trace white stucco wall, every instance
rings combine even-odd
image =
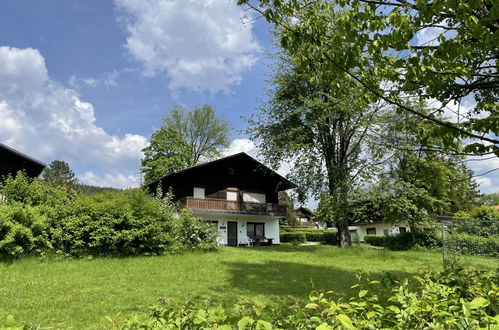
[[[400,227],[405,227],[408,233],[409,231],[410,233],[410,229],[408,225],[403,223],[394,225],[390,224],[382,223],[377,223],[375,224],[356,224],[357,228],[357,234],[359,238],[360,241],[363,241],[365,235],[367,235],[367,228],[375,228],[376,230],[376,235],[384,235],[384,229],[388,230],[388,235],[396,235],[400,233],[399,228]]]
[[[199,213],[195,212],[194,216],[207,221],[218,221],[218,228],[220,236],[219,241],[220,245],[227,245],[227,222],[232,221],[237,222],[238,244],[248,244],[247,227],[247,223],[250,222],[264,223],[265,229],[265,238],[273,238],[273,244],[280,244],[278,217],[251,215],[244,215],[220,213]]]

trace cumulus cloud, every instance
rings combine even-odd
[[[131,175],[125,175],[120,173],[116,174],[109,174],[99,175],[94,173],[90,171],[85,173],[79,177],[80,182],[89,185],[118,188],[125,189],[139,186],[141,182],[141,177],[138,175],[129,174]]]
[[[235,154],[242,152],[244,152],[252,156],[253,157],[257,157],[258,155],[258,151],[257,147],[254,142],[248,139],[236,139],[232,141],[228,147],[222,150],[222,154],[223,156],[227,156]]]
[[[69,161],[72,166],[99,166],[104,170],[114,172],[136,170],[142,155],[141,150],[146,144],[146,137],[129,133],[122,136],[109,135],[103,128],[96,125],[95,113],[92,104],[81,100],[79,95],[75,90],[67,88],[50,79],[43,57],[38,50],[30,48],[22,49],[1,46],[0,51],[0,141],[30,155],[44,160],[61,159]]]
[[[207,91],[213,93],[221,91],[228,92],[231,86],[240,82],[242,78],[242,74],[256,62],[260,47],[253,34],[251,22],[243,24],[241,20],[243,14],[235,1],[221,0],[114,0],[121,14],[120,21],[124,22],[128,36],[126,46],[132,58],[143,64],[144,74],[149,77],[164,72],[170,79],[169,88],[173,90],[181,88],[198,91]]]

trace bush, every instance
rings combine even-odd
[[[364,242],[373,246],[385,246],[385,244],[386,236],[376,235],[365,235],[364,238]]]
[[[280,236],[280,241],[283,243],[302,243],[306,242],[306,238],[305,233],[301,232],[290,232],[286,233],[281,233]]]
[[[452,236],[450,243],[455,251],[462,254],[473,255],[479,255],[493,257],[499,257],[499,235],[487,237],[483,237],[464,233],[459,233]]]
[[[91,195],[77,194],[63,187],[52,185],[38,179],[30,180],[21,172],[14,178],[9,176],[1,187],[6,201],[0,205],[0,257],[17,257],[53,250],[59,253],[73,256],[96,255],[155,255],[167,252],[176,253],[181,250],[198,248],[208,250],[216,248],[217,238],[210,224],[196,220],[185,210],[179,211],[177,206],[171,202],[169,198],[163,199],[154,198],[140,189],[104,192]]]
[[[324,233],[325,232],[316,230],[317,231],[308,231],[304,232],[306,239],[306,241],[311,242],[324,242]]]
[[[233,311],[228,311],[220,306],[212,308],[206,307],[206,303],[168,304],[153,307],[147,320],[136,318],[113,324],[115,328],[136,329],[155,329],[159,328],[186,329],[361,329],[468,329],[487,328],[494,329],[499,326],[499,288],[497,284],[499,273],[475,271],[456,267],[447,269],[440,273],[428,270],[422,271],[419,275],[397,282],[371,281],[361,274],[357,276],[360,280],[356,287],[358,291],[356,295],[348,300],[343,297],[339,299],[331,292],[312,292],[309,297],[309,301],[305,306],[293,304],[288,311],[266,310],[260,306],[256,307],[240,305],[236,305]],[[380,291],[391,295],[386,299],[379,299]]]
[[[371,245],[376,246],[380,246],[385,247],[391,250],[407,250],[415,246],[416,244],[423,247],[432,248],[437,247],[441,245],[441,239],[435,231],[431,230],[429,230],[422,232],[418,231],[415,233],[416,241],[414,243],[411,232],[400,233],[396,235],[392,236],[370,235],[364,236],[364,242]]]
[[[17,258],[21,256],[35,253],[40,254],[51,248],[48,231],[48,222],[45,216],[41,213],[39,208],[24,205],[17,203],[8,207],[7,205],[0,206],[0,256]]]
[[[324,238],[323,241],[324,244],[333,245],[337,245],[338,243],[338,235],[337,231],[329,230],[328,230],[324,232],[323,237]]]

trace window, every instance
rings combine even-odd
[[[399,233],[406,233],[407,231],[406,227],[399,227]]]
[[[259,193],[254,193],[246,192],[248,193],[243,193],[243,201],[245,202],[262,203],[266,203],[266,198],[265,194]]]
[[[205,198],[205,189],[200,187],[194,187],[193,197],[196,198]]]
[[[367,235],[376,235],[376,228],[368,228],[366,229]]]
[[[264,223],[254,223],[248,222],[247,225],[247,236],[252,237],[263,237],[265,236]]]
[[[389,235],[389,230],[388,229],[384,229],[383,232],[384,235],[387,236]]]
[[[229,190],[227,192],[227,200],[232,201],[237,201],[237,195],[238,195],[237,191]]]

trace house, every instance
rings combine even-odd
[[[299,222],[300,227],[305,228],[323,228],[325,227],[321,222],[315,221],[316,217],[316,215],[309,209],[302,206],[295,206],[294,209],[297,218]]]
[[[17,172],[22,170],[25,171],[26,175],[32,178],[38,177],[43,170],[46,166],[45,164],[39,161],[16,150],[9,147],[4,144],[0,143],[0,182],[9,175],[15,175]]]
[[[264,243],[271,244],[279,244],[279,219],[286,215],[287,206],[278,203],[278,192],[289,189],[294,186],[291,182],[245,153],[239,153],[233,155],[178,171],[150,183],[148,187],[151,192],[157,192],[159,185],[163,192],[170,191],[173,195],[174,200],[179,202],[181,206],[190,209],[196,217],[212,223],[220,231],[220,245],[235,246]]]
[[[410,232],[410,227],[406,222],[402,222],[395,224],[391,224],[383,222],[372,222],[368,223],[364,222],[365,223],[355,223],[355,231],[351,231],[352,239],[354,240],[358,238],[359,241],[364,241],[364,235],[384,235],[386,236],[391,235],[396,235],[400,233],[406,232]],[[357,235],[357,238],[352,236]]]

